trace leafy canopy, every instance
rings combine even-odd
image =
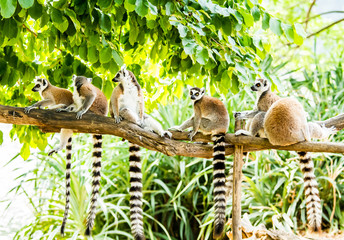
[[[288,41],[302,44],[302,34],[300,27],[284,24],[265,11],[258,0],[233,0],[229,1],[189,0],[170,1],[166,0],[93,0],[89,1],[75,0],[46,1],[42,0],[0,0],[1,15],[0,26],[0,90],[4,95],[1,99],[2,104],[25,106],[38,99],[38,95],[33,95],[30,90],[33,85],[33,80],[36,76],[45,75],[54,86],[69,87],[72,74],[92,77],[95,85],[103,90],[108,98],[111,94],[113,87],[111,79],[124,62],[134,73],[146,92],[146,105],[149,111],[157,107],[158,102],[164,104],[172,100],[173,96],[182,97],[184,84],[201,86],[206,85],[212,96],[216,93],[225,94],[234,94],[238,92],[240,82],[247,83],[258,75],[266,78],[271,79],[268,69],[271,63],[271,58],[268,54],[271,45],[253,34],[256,26],[265,30],[269,29],[279,36],[284,35]]]

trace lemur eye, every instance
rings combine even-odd
[[[256,85],[257,87],[261,87],[259,86],[262,84],[258,83]]]
[[[199,96],[199,93],[194,94],[197,96]]]

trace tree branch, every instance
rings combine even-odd
[[[316,32],[313,33],[307,36],[307,38],[309,38],[320,33],[325,30],[330,28],[335,25],[343,21],[344,21],[344,18],[343,18],[341,19],[340,19],[322,28]]]
[[[188,139],[187,132],[183,132],[173,131],[173,139],[163,138],[154,133],[146,131],[136,125],[126,121],[116,124],[114,119],[89,113],[84,115],[82,120],[76,119],[75,113],[58,113],[53,110],[39,110],[37,109],[31,110],[29,114],[25,113],[23,108],[0,105],[0,122],[5,123],[21,125],[34,125],[46,132],[59,132],[61,128],[73,129],[77,133],[85,133],[108,134],[124,138],[147,149],[160,152],[166,155],[172,156],[177,155],[191,157],[212,158],[212,144],[208,144],[211,140],[210,136],[206,136],[199,133],[195,135],[194,140],[197,142],[204,142],[204,144],[195,142],[191,143],[182,141]],[[234,153],[234,145],[244,145],[244,152],[257,151],[268,149],[272,149],[313,152],[321,152],[344,153],[344,144],[336,143],[310,142],[303,142],[288,146],[272,146],[267,139],[245,136],[236,136],[233,134],[226,134],[226,155],[230,155]],[[334,126],[338,129],[344,128],[344,113],[335,117],[319,123],[328,126]]]
[[[315,4],[316,0],[313,0],[308,10],[306,17],[305,24],[306,22],[305,29],[306,32],[308,25],[308,23],[310,15],[312,9]]]

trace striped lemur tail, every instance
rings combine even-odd
[[[225,134],[220,134],[212,135],[212,139],[214,143],[213,152],[213,171],[214,197],[214,201],[215,215],[213,237],[216,238],[221,236],[224,229],[225,223],[226,194],[225,184],[226,180],[225,173]]]
[[[72,138],[71,135],[68,139],[66,147],[66,174],[65,178],[66,184],[66,198],[64,215],[60,231],[61,235],[64,235],[64,231],[65,227],[68,217],[68,213],[70,206],[70,197],[71,185],[70,187],[71,181],[71,160],[72,142]]]
[[[90,236],[94,223],[96,212],[96,204],[99,193],[101,174],[100,169],[101,171],[101,167],[102,145],[102,135],[97,134],[93,134],[93,151],[92,158],[93,156],[92,183],[92,191],[90,207],[88,216],[87,221],[85,234],[86,236]]]
[[[143,227],[143,222],[142,199],[142,182],[141,163],[140,152],[139,154],[140,149],[138,145],[129,142],[129,161],[130,167],[129,171],[130,177],[130,208],[131,230],[135,240],[143,240],[145,239]]]
[[[321,230],[322,212],[321,205],[318,188],[318,184],[315,178],[314,169],[314,165],[310,155],[305,152],[298,152],[300,159],[300,164],[304,177],[304,188],[306,201],[307,217],[309,227],[311,231],[316,232],[322,231]]]

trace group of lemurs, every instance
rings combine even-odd
[[[80,120],[85,113],[90,112],[100,115],[107,116],[109,109],[111,117],[115,119],[115,123],[119,123],[124,119],[138,125],[146,130],[152,131],[163,137],[172,138],[171,132],[163,130],[162,125],[144,112],[144,98],[142,89],[134,74],[123,66],[111,81],[120,83],[113,90],[109,107],[105,95],[91,83],[92,79],[81,76],[73,76],[74,92],[51,85],[47,79],[40,78],[36,80],[35,85],[32,91],[39,92],[43,100],[42,100],[24,109],[28,114],[32,108],[50,107],[58,112],[65,111],[76,112],[76,118]],[[268,80],[258,79],[250,89],[257,92],[257,99],[254,110],[234,114],[236,119],[247,119],[246,130],[239,130],[234,134],[265,137],[274,145],[288,145],[304,141],[308,141],[312,138],[326,138],[336,130],[307,121],[307,115],[300,103],[295,98],[281,98],[272,92]],[[229,192],[231,185],[225,175],[225,135],[229,126],[229,114],[223,102],[213,97],[206,96],[204,88],[191,87],[189,91],[190,97],[193,102],[194,112],[193,116],[182,124],[171,128],[180,131],[190,128],[192,129],[188,136],[191,141],[196,133],[200,132],[206,135],[210,135],[213,142],[213,184],[214,206],[215,212],[213,238],[221,237],[225,224],[226,196]],[[142,202],[142,180],[140,150],[139,146],[129,142],[130,210],[131,230],[135,240],[145,239],[143,225]],[[321,231],[321,205],[311,157],[306,152],[299,152],[301,169],[304,174],[305,191],[308,223],[311,231]],[[101,174],[102,134],[93,134],[93,150],[92,154],[93,160],[91,201],[87,219],[85,235],[90,236],[94,224],[97,198],[99,193]],[[72,137],[73,131],[69,129],[61,129],[60,140],[60,145],[49,152],[50,156],[66,147],[66,197],[65,210],[61,230],[63,236],[68,217],[70,190]]]

